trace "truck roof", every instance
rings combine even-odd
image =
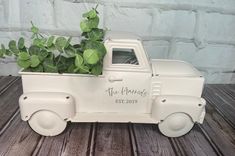
[[[108,40],[121,41],[141,41],[141,38],[138,36],[132,33],[126,32],[122,32],[108,31],[107,33],[106,31],[105,38],[104,40]]]

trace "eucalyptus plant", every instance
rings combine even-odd
[[[30,47],[25,46],[25,39],[21,36],[18,41],[12,40],[9,43],[7,48],[1,43],[0,58],[5,58],[5,56],[16,56],[17,64],[26,71],[33,72],[72,73],[77,73],[99,75],[102,73],[103,59],[106,53],[105,47],[103,43],[104,34],[105,34],[104,30],[98,28],[99,22],[99,17],[96,8],[94,8],[87,12],[82,15],[84,19],[80,22],[80,26],[82,33],[82,39],[80,44],[71,44],[72,37],[56,36],[52,36],[46,37],[40,33],[39,29],[31,22],[32,25],[31,30],[32,34]]]

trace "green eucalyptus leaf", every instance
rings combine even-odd
[[[94,9],[90,10],[90,11],[83,14],[82,16],[85,18],[94,18],[98,15],[97,14],[95,9]]]
[[[90,24],[90,22],[88,20],[84,20],[80,22],[80,27],[82,31],[83,32],[87,32],[91,31]]]
[[[89,69],[89,67],[88,66],[84,66],[84,65],[79,68],[79,73],[86,74],[90,72]]]
[[[79,68],[81,67],[84,61],[83,62],[83,57],[81,55],[77,54],[76,53],[75,62],[75,66]]]
[[[30,59],[30,55],[26,52],[20,52],[18,55],[18,59],[21,60],[26,61],[24,60],[29,60]]]
[[[12,56],[12,52],[10,50],[6,49],[5,54],[5,55],[10,56]]]
[[[72,63],[68,68],[66,72],[69,73],[74,73],[75,67],[74,63],[73,65]]]
[[[101,74],[102,72],[102,66],[99,64],[98,64],[94,66],[91,71],[92,74],[97,76]]]
[[[61,55],[59,57],[58,55],[55,59],[55,62],[57,62],[57,66],[58,70],[59,73],[63,73],[67,72],[69,67],[74,63],[74,58],[68,58]]]
[[[36,34],[33,34],[31,37],[31,39],[34,39],[36,36]]]
[[[45,72],[49,72],[54,73],[58,72],[58,70],[56,66],[52,60],[48,59],[46,59],[43,63],[43,67]]]
[[[76,49],[74,47],[70,46],[65,49],[64,50],[68,57],[75,57],[76,51]]]
[[[32,33],[36,34],[39,33],[39,29],[33,25],[31,28]]]
[[[28,50],[30,55],[38,55],[40,52],[40,47],[36,46],[38,45],[33,45],[31,46],[30,46]]]
[[[88,49],[96,49],[96,50],[98,53],[100,59],[102,59],[106,53],[106,49],[103,43],[96,41],[86,41],[85,44],[84,48],[85,50]]]
[[[31,62],[30,60],[23,60],[17,59],[17,64],[21,67],[25,69],[27,69],[29,66],[30,68]]]
[[[24,38],[22,37],[20,37],[18,41],[18,49],[23,49],[25,47],[24,45],[25,41],[24,43]]]
[[[36,55],[32,55],[30,59],[31,61],[31,67],[35,67],[39,65],[40,63],[39,57]]]
[[[70,45],[70,43],[72,39],[72,37],[69,37],[64,48],[68,48]]]
[[[64,50],[62,49],[65,48],[67,41],[64,37],[58,37],[55,42],[55,45],[58,50],[60,51]]]
[[[35,38],[33,41],[33,45],[35,45],[41,48],[45,48],[43,47],[45,46],[47,41],[46,38],[38,39],[40,38]]]
[[[95,28],[97,28],[99,23],[99,18],[97,15],[95,18],[89,19],[88,24],[90,29]]]
[[[88,32],[82,32],[81,36],[85,36],[83,37],[88,38],[87,33]]]
[[[48,51],[44,49],[40,51],[38,55],[39,60],[42,61],[47,57],[49,53],[48,52]]]
[[[29,69],[33,72],[43,72],[43,66],[41,65],[39,65],[35,67],[32,67]]]
[[[74,67],[73,73],[77,73],[79,70],[79,68],[77,66],[75,69]]]
[[[2,44],[1,45],[1,49],[3,54],[7,53],[6,52],[5,46]]]
[[[95,28],[97,29],[92,29],[91,31],[87,33],[88,38],[93,41],[102,40],[104,36],[104,32],[103,29],[101,29]]]
[[[80,45],[81,49],[85,50],[86,48],[85,47],[87,43],[88,42],[90,42],[88,40],[84,39],[82,40],[81,41]],[[88,49],[89,49],[89,48],[88,47]]]
[[[51,52],[49,52],[46,58],[48,59],[46,60],[51,60],[51,62],[53,62],[55,57],[55,55]]]
[[[0,58],[3,58],[4,57],[4,53],[2,49],[0,49]]]
[[[81,48],[81,45],[79,44],[78,44],[71,45],[75,48]]]
[[[53,43],[51,46],[47,48],[49,52],[50,51],[55,51],[56,49],[55,45]]]
[[[84,51],[83,56],[84,59],[87,63],[93,65],[91,64],[96,64],[99,60],[100,59],[99,56],[98,52],[94,49],[88,49]]]
[[[18,50],[16,45],[16,41],[12,40],[9,42],[9,48],[16,56],[19,52],[19,50]]]
[[[33,41],[33,45],[39,46],[41,41],[40,40],[39,38],[35,38]]]
[[[47,41],[47,47],[51,47],[53,44],[55,37],[56,36],[50,36]]]

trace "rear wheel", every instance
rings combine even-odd
[[[165,136],[172,137],[178,137],[184,135],[189,132],[192,128],[194,124],[190,116],[184,113],[174,113],[170,115],[169,115],[164,121],[160,122],[158,126],[161,133],[165,135]]]
[[[62,132],[63,132],[67,125],[67,122],[62,119],[61,119],[59,115],[53,112],[45,110],[41,110],[43,111],[39,111],[35,113],[34,113],[28,121],[29,124],[32,129],[36,132],[41,135],[48,136],[54,136],[59,134]]]

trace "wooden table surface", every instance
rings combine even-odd
[[[156,156],[160,155],[165,156],[195,156],[212,156],[216,155],[235,156],[235,85],[206,85],[203,96],[207,101],[207,105],[206,109],[207,113],[203,125],[196,124],[188,134],[182,137],[176,138],[169,138],[162,135],[159,131],[157,125],[149,124],[141,124],[125,123],[121,124],[105,123],[70,123],[61,135],[54,137],[48,137],[40,136],[31,129],[28,124],[20,119],[20,115],[18,103],[18,99],[22,92],[22,86],[20,77],[6,76],[8,77],[0,77],[0,155],[19,156],[42,155],[40,156],[56,155],[61,155],[65,156],[72,155],[84,156],[88,155],[103,156],[129,156],[133,155],[148,156]]]

